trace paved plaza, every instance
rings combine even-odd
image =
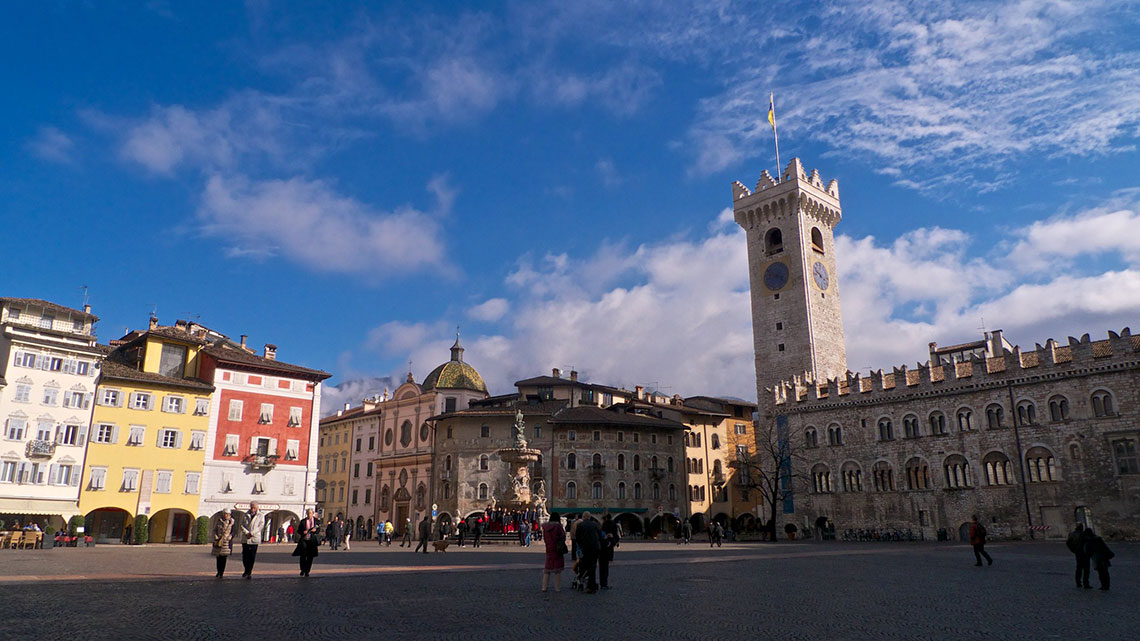
[[[35,551],[3,551],[0,639],[246,639],[250,638],[363,639],[464,639],[488,633],[499,639],[575,638],[577,628],[589,639],[1018,639],[1135,639],[1140,628],[1140,591],[1136,579],[1140,564],[1140,544],[1114,544],[1113,591],[1079,590],[1073,586],[1072,559],[1061,542],[992,544],[993,567],[976,568],[969,547],[959,545],[864,543],[729,544],[712,551],[706,544],[623,543],[611,572],[612,589],[592,596],[569,591],[567,574],[562,593],[539,593],[541,549],[499,545],[424,555],[357,542],[349,553],[323,549],[308,580],[298,577],[290,546],[262,545],[253,581],[241,580],[240,554],[232,558],[224,580],[213,579],[214,563],[207,546],[100,547]]]

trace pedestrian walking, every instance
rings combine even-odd
[[[993,565],[993,560],[985,550],[987,532],[985,527],[978,520],[977,515],[973,515],[970,526],[969,536],[976,560],[976,566],[982,566],[982,558],[984,557],[989,565]]]
[[[692,536],[692,525],[689,520],[685,520],[682,526],[682,542],[686,545],[690,543]]]
[[[465,519],[459,521],[456,528],[457,532],[457,537],[458,547],[463,548],[468,527],[466,520]]]
[[[265,519],[256,502],[251,502],[249,510],[243,517],[243,523],[241,528],[242,538],[242,559],[244,571],[242,577],[246,579],[251,579],[252,570],[255,564],[257,552],[265,526]]]
[[[552,513],[547,523],[542,526],[542,534],[546,552],[541,587],[542,593],[547,591],[551,575],[554,575],[554,592],[560,592],[561,572],[565,567],[564,557],[568,550],[566,543],[566,533],[561,523],[559,514]]]
[[[592,594],[597,592],[598,586],[596,573],[598,561],[602,546],[603,535],[598,524],[586,511],[577,525],[576,532],[576,539],[580,553],[579,566],[579,572],[586,580],[586,593]]]
[[[571,541],[571,561],[577,560],[580,555],[580,549],[577,543],[577,528],[582,520],[582,516],[580,515],[570,523],[569,534]]]
[[[215,526],[212,541],[212,553],[216,558],[217,578],[222,578],[226,567],[228,558],[232,550],[233,525],[234,521],[229,509],[224,509],[221,516]]]
[[[379,546],[383,546],[385,537],[384,535],[386,522],[382,520],[377,525],[377,538]]]
[[[1096,535],[1091,528],[1087,528],[1086,533],[1084,552],[1098,575],[1100,585],[1099,589],[1105,591],[1110,590],[1110,578],[1109,573],[1110,561],[1115,555],[1108,547],[1102,538]]]
[[[394,521],[388,521],[385,525],[385,538],[386,544],[389,548],[391,546],[395,530]]]
[[[519,524],[518,534],[519,544],[524,547],[528,545],[527,537],[528,529],[528,524],[524,521]]]
[[[353,530],[353,525],[351,521],[345,523],[344,530],[344,547],[345,551],[349,551]]]
[[[620,539],[619,529],[616,522],[612,518],[611,514],[606,514],[603,519],[601,530],[603,537],[599,558],[599,581],[601,589],[609,589],[609,565],[613,561],[615,548],[619,545]]]
[[[478,549],[481,545],[481,539],[483,532],[483,518],[477,519],[473,529],[473,547]]]
[[[399,547],[404,547],[406,543],[407,547],[411,547],[412,539],[412,531],[413,527],[412,522],[410,517],[407,517],[405,525],[404,523],[403,539]]]
[[[418,527],[419,542],[413,552],[419,552],[422,546],[424,555],[428,553],[427,549],[431,531],[431,518],[429,515],[425,514]]]
[[[294,530],[295,532],[294,526],[292,522],[290,522],[286,530],[286,541],[292,542],[294,538]]]
[[[318,556],[320,521],[315,515],[313,509],[309,507],[306,511],[306,517],[301,520],[298,527],[298,539],[297,546],[291,555],[299,558],[300,576],[309,577],[314,558]]]
[[[1084,548],[1086,541],[1086,531],[1082,523],[1078,523],[1066,540],[1066,547],[1076,556],[1076,566],[1075,579],[1077,588],[1092,588],[1089,582],[1090,576],[1090,561],[1088,556],[1084,553]]]

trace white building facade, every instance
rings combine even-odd
[[[16,520],[61,528],[70,517],[79,513],[78,497],[100,354],[92,328],[99,318],[90,313],[89,306],[82,311],[38,299],[0,298],[0,395],[0,419],[4,428],[0,438],[0,518],[10,525]]]

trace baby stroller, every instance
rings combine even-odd
[[[585,571],[580,562],[580,558],[573,561],[572,570],[574,573],[574,577],[569,588],[572,590],[585,591],[586,587],[587,579],[585,575]]]

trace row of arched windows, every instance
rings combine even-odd
[[[1028,449],[1025,458],[1027,479],[1029,483],[1055,482],[1061,480],[1056,458],[1048,448],[1038,446]],[[951,454],[944,459],[942,465],[941,484],[944,489],[961,489],[975,487],[978,481],[975,477],[975,469],[962,454]],[[982,458],[982,483],[987,486],[1000,486],[1014,484],[1016,467],[1004,453],[992,450]],[[928,490],[934,488],[930,467],[921,457],[911,457],[904,466],[903,483],[906,490]],[[839,471],[839,488],[844,492],[864,492],[862,470],[859,464],[853,461],[843,463]],[[888,461],[878,461],[872,467],[872,490],[879,492],[896,491],[896,484],[894,470]],[[831,469],[821,462],[811,469],[811,490],[816,493],[829,493],[834,491]],[[1074,448],[1074,457],[1079,452]]]
[[[605,499],[604,485],[600,482],[595,482],[590,485],[590,498],[596,500]],[[574,481],[568,481],[565,486],[565,498],[569,500],[578,499],[578,484]],[[629,498],[626,482],[618,482],[616,489],[616,500],[624,500]],[[632,498],[638,500],[646,498],[643,494],[643,488],[641,483],[633,483]],[[654,500],[662,499],[660,484],[654,483],[650,488],[650,498]],[[674,502],[677,498],[677,490],[675,484],[669,484],[667,490],[667,499]],[[485,485],[481,483],[480,488],[481,499]]]
[[[780,229],[775,227],[768,230],[765,234],[765,249],[766,255],[772,255],[784,252],[783,251],[782,233]],[[825,254],[822,231],[817,227],[813,227],[810,232],[811,248],[816,252],[820,254]]]
[[[1116,416],[1113,394],[1105,390],[1097,390],[1089,397],[1094,418]],[[1063,395],[1053,395],[1048,401],[1050,422],[1059,422],[1071,420],[1070,401]],[[926,433],[931,436],[941,436],[949,433],[947,416],[943,412],[936,410],[928,414],[925,421]],[[1037,425],[1037,407],[1032,400],[1023,399],[1015,405],[1017,425]],[[976,426],[974,411],[968,407],[962,407],[954,413],[954,424],[959,432],[973,431]],[[999,429],[1004,427],[1004,406],[995,403],[987,406],[985,412],[986,429]],[[903,417],[902,437],[907,438],[920,438],[923,434],[922,423],[917,414],[908,414]],[[896,438],[892,417],[880,417],[877,421],[877,433],[879,441],[890,441]],[[843,446],[843,428],[838,424],[831,424],[827,429],[827,445],[832,446]],[[815,426],[807,426],[804,432],[804,447],[814,448],[819,446],[819,434]]]
[[[565,469],[570,470],[577,470],[579,463],[579,454],[570,451],[565,458]],[[604,469],[604,459],[601,453],[594,453],[589,459],[592,469],[599,470]],[[626,470],[628,459],[624,453],[619,453],[616,457],[616,469],[620,471]],[[632,457],[632,471],[641,471],[642,461],[641,456],[635,453]],[[657,456],[647,457],[650,469],[659,469],[659,460]],[[667,472],[673,473],[675,464],[674,458],[670,456],[665,459]]]
[[[688,447],[701,447],[702,440],[700,432],[687,432],[684,437],[685,445]],[[719,435],[715,433],[709,435],[709,445],[711,449],[720,449],[721,445],[721,441]]]

